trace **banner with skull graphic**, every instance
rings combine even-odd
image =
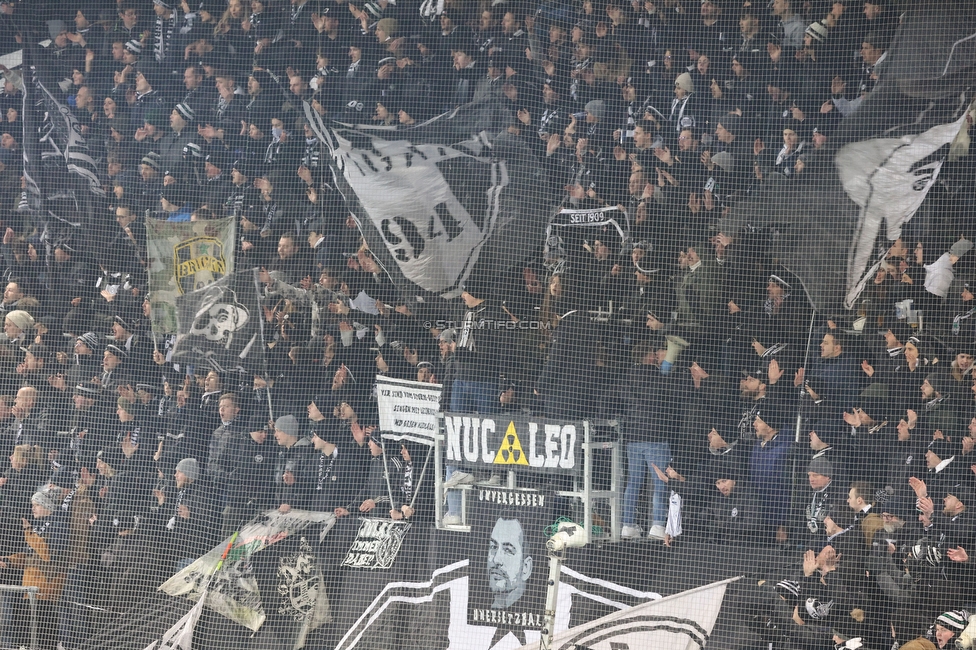
[[[282,634],[282,629],[288,628],[302,644],[295,643],[288,647],[301,647],[307,632],[330,620],[329,604],[324,595],[322,570],[315,556],[314,547],[322,542],[335,525],[336,519],[333,514],[295,510],[285,513],[272,510],[263,513],[242,527],[219,572],[213,574],[226,550],[229,540],[225,540],[162,584],[158,589],[167,594],[195,600],[206,594],[208,608],[254,631],[259,631],[268,619],[276,621],[275,634]]]
[[[263,372],[266,368],[262,317],[260,311],[256,269],[246,269],[224,277],[202,288],[185,293],[175,299],[178,328],[173,355],[173,360],[185,364],[201,364],[222,372],[235,370],[247,373]]]

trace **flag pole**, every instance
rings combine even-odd
[[[416,501],[419,491],[421,485],[427,471],[430,459],[433,449],[429,447],[428,448],[424,464],[419,477],[417,481],[414,485],[413,493],[409,506],[412,510]]]
[[[392,511],[394,502],[392,489],[390,481],[388,463],[387,465],[387,460],[385,444],[385,439],[380,435],[380,443],[382,450],[382,454],[384,469],[384,475],[388,491],[388,495],[390,499],[391,508],[389,509]]]
[[[265,383],[265,392],[267,404],[269,412],[269,419],[273,423],[275,419],[274,414],[273,405],[270,393],[271,388],[269,374],[267,364],[267,346],[265,341],[264,324],[264,318],[260,317],[258,320],[259,325],[260,341],[262,348],[262,354],[263,376]],[[255,290],[255,294],[258,298],[259,311],[262,307],[261,304],[262,295],[258,278],[259,267],[252,267],[250,270]]]
[[[548,554],[549,564],[549,572],[543,622],[543,627],[541,631],[540,650],[551,650],[553,643],[558,591],[563,556],[563,552],[550,550]]]
[[[219,560],[211,574],[212,576],[219,572],[225,560],[238,537],[240,526],[231,536]]]

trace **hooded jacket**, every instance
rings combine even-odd
[[[278,505],[287,504],[294,509],[309,509],[314,491],[315,472],[314,467],[315,458],[312,443],[308,438],[301,438],[291,447],[280,447],[274,473],[275,498]],[[288,485],[284,479],[285,472],[290,472],[295,478],[294,484]]]

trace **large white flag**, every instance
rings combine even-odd
[[[693,589],[617,612],[556,634],[552,646],[553,650],[572,650],[577,647],[585,647],[591,650],[614,650],[618,648],[644,648],[656,650],[698,650],[705,646],[720,611],[728,584],[740,578],[736,577]],[[523,650],[539,650],[539,642],[523,646]]]

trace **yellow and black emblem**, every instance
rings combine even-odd
[[[222,278],[227,272],[227,265],[222,242],[214,237],[204,236],[198,236],[182,242],[174,247],[174,273],[178,290],[181,295],[200,287],[208,285]]]
[[[500,447],[493,461],[493,464],[512,465],[521,465],[528,466],[528,462],[524,453],[513,422],[510,422],[504,436]]]

